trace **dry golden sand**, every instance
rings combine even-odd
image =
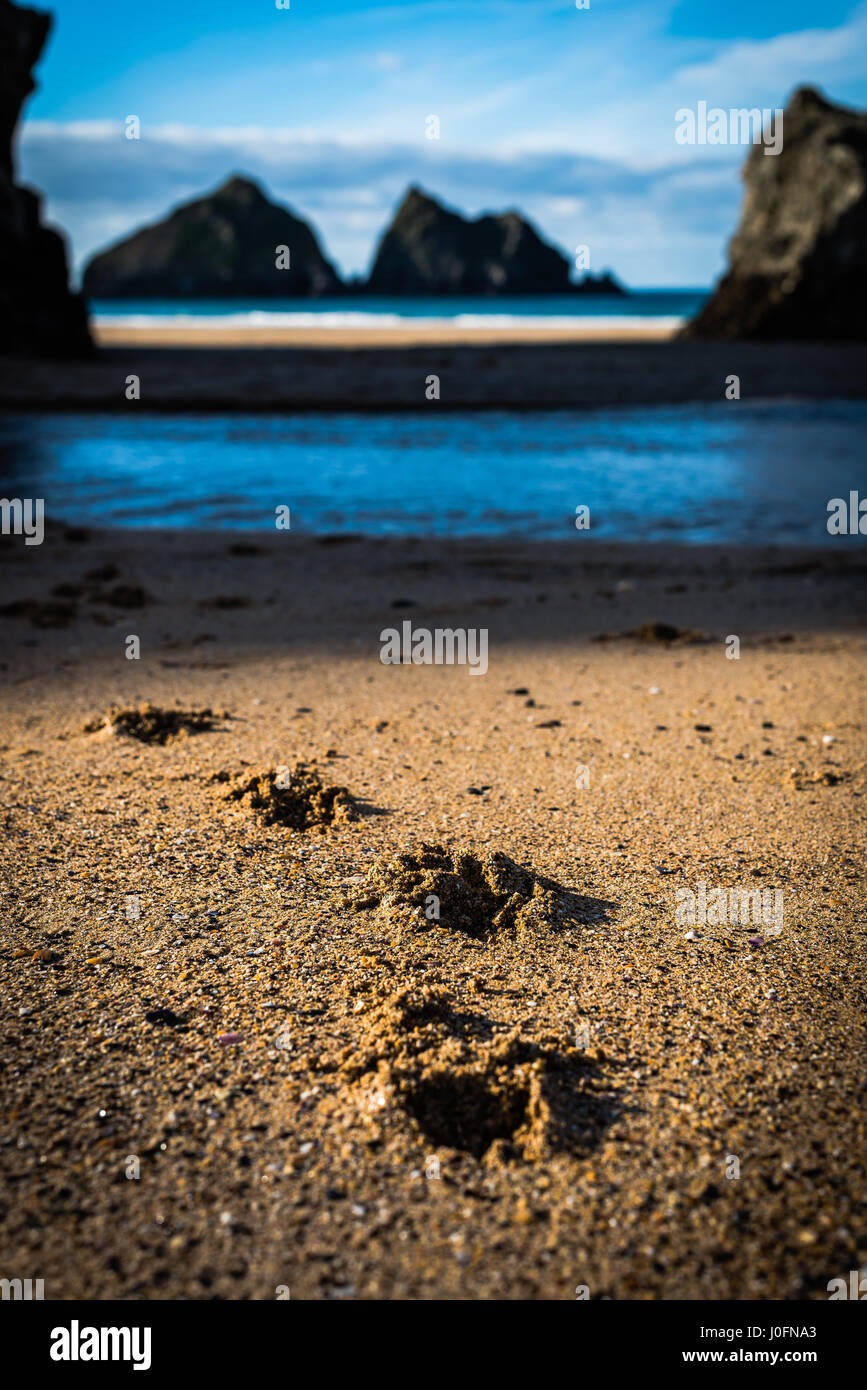
[[[493,327],[456,325],[448,322],[430,324],[422,320],[406,327],[343,327],[339,328],[268,326],[133,326],[102,321],[94,325],[94,339],[100,347],[279,348],[400,348],[431,345],[530,344],[646,342],[657,343],[672,340],[675,331],[669,327],[648,324],[599,327],[528,326],[519,324]]]
[[[230,553],[231,535],[95,534],[87,541],[52,530],[40,549],[3,539],[3,602],[36,601],[0,621],[3,643],[2,1227],[0,1268],[45,1279],[46,1298],[273,1298],[282,1285],[295,1297],[573,1298],[578,1284],[612,1298],[825,1298],[828,1281],[864,1264],[863,979],[865,629],[857,602],[865,565],[844,541],[829,555],[614,546],[380,542],[318,543],[291,535],[256,540],[257,554]],[[506,915],[506,929],[478,936],[399,904],[358,905],[386,860],[425,841],[481,858],[502,853],[554,885],[538,914]],[[361,815],[296,831],[258,819],[248,800],[228,801],[226,780],[300,762],[352,795]],[[784,932],[750,947],[750,928],[697,928],[691,941],[674,918],[675,889],[707,884],[784,891]],[[487,626],[490,669],[381,666],[378,632],[409,617],[416,626]],[[83,726],[144,702],[217,716],[211,729],[176,731],[162,743]],[[111,562],[149,601],[125,612],[89,588],[60,600],[51,591]],[[708,641],[591,640],[656,622],[707,633]],[[67,604],[57,626],[40,626],[41,604]],[[741,636],[741,660],[725,659],[723,637]],[[141,637],[141,660],[124,658],[127,635]]]

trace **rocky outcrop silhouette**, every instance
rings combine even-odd
[[[610,272],[603,272],[598,275],[594,275],[588,272],[580,281],[570,286],[570,292],[575,293],[608,296],[615,296],[626,295],[628,292]]]
[[[379,244],[367,284],[368,291],[384,295],[473,295],[569,293],[583,288],[608,293],[623,292],[609,276],[597,281],[590,276],[583,287],[570,284],[570,263],[560,251],[542,240],[531,224],[514,211],[469,220],[447,208],[417,187],[410,187]]]
[[[683,332],[695,338],[762,339],[863,340],[867,337],[867,114],[831,103],[813,88],[801,88],[794,93],[783,114],[783,146],[778,156],[767,155],[762,144],[752,147],[743,171],[746,193],[739,226],[729,246],[729,268],[705,306]]]
[[[85,355],[92,350],[84,304],[80,296],[69,292],[66,252],[61,235],[41,224],[39,197],[34,191],[14,184],[13,140],[23,104],[35,86],[32,74],[51,28],[51,15],[13,5],[7,0],[0,0],[0,352],[63,357]]]
[[[342,287],[339,277],[323,253],[311,228],[286,208],[270,201],[256,182],[245,177],[233,176],[214,192],[176,208],[166,218],[131,235],[91,259],[84,272],[83,289],[88,298],[197,298],[210,297],[303,298],[333,293]]]

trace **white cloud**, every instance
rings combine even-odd
[[[727,45],[709,61],[683,67],[673,77],[678,88],[693,88],[703,97],[727,105],[749,99],[751,105],[767,105],[767,93],[776,93],[775,105],[780,105],[793,86],[806,84],[831,86],[862,78],[867,68],[867,7],[861,6],[844,25],[831,29],[815,29],[781,35],[765,40],[742,41]]]

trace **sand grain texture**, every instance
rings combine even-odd
[[[46,1298],[273,1298],[280,1284],[300,1298],[571,1298],[580,1283],[596,1298],[826,1298],[828,1281],[864,1264],[863,1000],[865,788],[863,561],[857,551],[793,552],[477,542],[344,542],[256,535],[257,557],[229,552],[231,537],[174,533],[75,536],[52,527],[38,553],[7,537],[0,552],[5,603],[48,602],[53,587],[108,564],[155,602],[94,623],[83,609],[56,630],[2,616],[2,1104],[0,1110],[1,1268],[46,1279]],[[522,903],[545,881],[571,909],[531,930],[457,930],[425,917],[415,870],[397,894],[410,902],[353,908],[386,864],[426,843],[443,847],[428,871],[461,899],[455,869],[512,861]],[[218,779],[315,764],[322,786],[347,787],[364,814],[304,830],[263,822]],[[407,593],[415,625],[489,626],[489,669],[381,666],[378,635]],[[783,890],[786,917],[779,937],[732,924],[684,926],[675,919],[675,891],[698,884]],[[210,730],[160,743],[81,732],[88,720],[148,703],[165,711],[227,710]],[[656,624],[706,635],[703,641],[591,640]],[[245,609],[201,607],[203,599],[248,594]],[[741,635],[741,660],[726,660],[724,638]],[[141,660],[125,660],[128,633],[141,636]]]

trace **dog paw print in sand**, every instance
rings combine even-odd
[[[0,606],[0,616],[28,619],[33,627],[44,629],[65,628],[79,616],[78,601],[84,600],[94,605],[102,605],[122,609],[141,608],[152,601],[141,585],[122,583],[107,587],[105,582],[120,577],[120,572],[114,564],[108,564],[96,569],[88,571],[80,582],[64,582],[53,587],[49,600],[33,599],[20,599]],[[93,620],[100,622],[107,621],[101,614],[92,614]]]
[[[412,1144],[454,1151],[490,1165],[539,1161],[561,1152],[580,1156],[594,1149],[614,1115],[614,1105],[598,1067],[571,1044],[552,1036],[530,1040],[480,1014],[458,1010],[447,993],[424,987],[410,986],[399,991],[370,1011],[361,1046],[353,1048],[340,1069],[344,1122],[367,1129],[369,1141],[410,1139]]]
[[[34,627],[42,629],[55,629],[65,627],[74,620],[77,614],[75,604],[62,601],[42,601],[34,599],[21,599],[0,606],[0,616],[15,618],[27,618]]]
[[[784,778],[782,784],[788,789],[798,791],[813,790],[822,787],[830,787],[835,786],[849,779],[849,773],[840,767],[818,769],[818,771],[806,771],[800,768],[792,768]]]
[[[335,822],[349,822],[359,819],[358,803],[344,786],[324,785],[315,768],[299,762],[293,770],[286,767],[258,771],[244,777],[224,796],[224,800],[245,803],[263,824],[284,826],[301,832],[315,827],[323,830]],[[219,773],[216,780],[223,782],[230,780],[230,774]]]
[[[82,731],[86,733],[96,733],[105,732],[114,735],[126,735],[144,743],[164,745],[174,739],[212,730],[220,719],[228,717],[225,713],[218,715],[208,708],[200,710],[164,709],[148,703],[135,708],[115,708],[105,715],[86,724]]]
[[[569,920],[582,920],[579,900],[567,890],[515,862],[504,852],[491,852],[478,857],[467,851],[450,851],[439,844],[423,843],[414,852],[404,852],[373,865],[365,880],[343,904],[355,911],[378,909],[396,925],[416,926],[420,929],[446,928],[483,941],[504,934],[514,936],[532,927],[555,927]]]
[[[668,623],[654,621],[646,622],[638,627],[620,633],[606,632],[594,636],[592,640],[598,642],[605,642],[617,640],[631,640],[646,643],[687,645],[708,643],[711,639],[707,633],[699,630],[680,628]]]

